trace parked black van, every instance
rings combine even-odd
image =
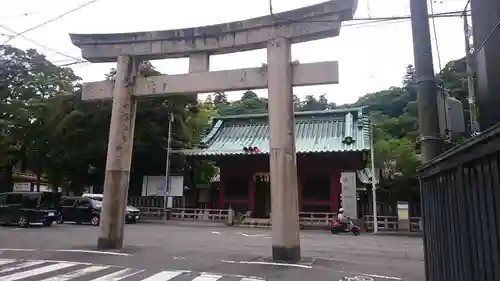
[[[53,222],[57,219],[61,195],[60,193],[54,192],[9,192],[7,193],[0,193],[0,224],[16,224],[22,227],[29,227],[31,223],[42,223],[46,226],[51,226]]]
[[[102,203],[98,201],[83,197],[62,197],[61,204],[60,215],[57,221],[57,223],[61,224],[66,221],[71,222],[75,222],[78,224],[85,223],[89,223],[95,226],[99,226],[101,207]]]

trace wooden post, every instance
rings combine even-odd
[[[128,56],[119,56],[118,60],[114,85],[110,129],[108,144],[106,168],[104,187],[104,196],[101,215],[100,216],[100,235],[97,243],[97,247],[103,249],[118,249],[123,247],[125,213],[129,182],[134,133],[134,129],[136,110],[136,102],[133,96],[134,85],[138,70],[138,59]]]

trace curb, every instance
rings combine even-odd
[[[378,232],[376,233],[372,233],[372,235],[377,236],[388,236],[405,237],[419,237],[417,238],[423,237],[423,233],[421,232]]]

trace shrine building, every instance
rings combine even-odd
[[[343,184],[348,181],[342,179],[351,178],[354,185],[354,197],[350,204],[356,210],[356,172],[366,166],[370,148],[369,122],[362,107],[321,111],[295,112],[295,128],[299,198],[299,207],[301,212],[336,212],[341,205]],[[210,197],[210,207],[224,209],[230,207],[240,212],[251,211],[252,217],[259,218],[268,218],[271,211],[270,200],[269,159],[269,131],[267,114],[254,114],[219,117],[212,120],[212,128],[204,138],[200,148],[181,151],[188,157],[202,157],[214,161],[219,169],[218,182]]]

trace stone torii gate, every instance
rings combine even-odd
[[[104,188],[104,201],[101,215],[100,234],[97,243],[98,248],[119,248],[123,246],[124,211],[127,199],[133,142],[136,104],[138,98],[155,97],[265,88],[269,91],[270,157],[272,221],[272,254],[274,260],[300,260],[300,250],[297,176],[292,87],[297,86],[331,84],[338,83],[338,63],[334,61],[302,64],[291,64],[291,44],[338,36],[342,21],[351,20],[357,6],[357,0],[336,0],[277,14],[223,24],[174,30],[117,34],[70,34],[72,42],[82,50],[82,56],[90,62],[117,62],[116,80],[87,83],[83,86],[83,100],[94,100],[113,99]],[[267,67],[217,71],[209,72],[209,56],[258,49],[267,48]],[[138,66],[142,60],[189,57],[189,74],[165,75],[145,78],[138,76]]]

